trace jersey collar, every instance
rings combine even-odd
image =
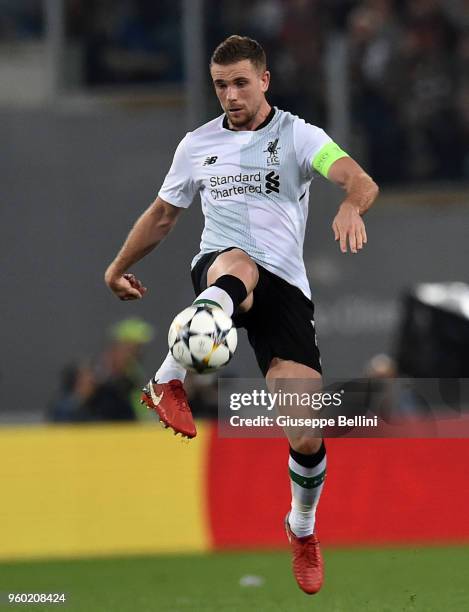
[[[267,126],[271,122],[275,115],[276,111],[275,107],[272,106],[270,111],[268,115],[263,122],[252,131],[257,131]],[[223,120],[222,126],[223,128],[233,132],[243,132],[243,130],[234,130],[229,127],[228,119],[226,115],[224,115]]]

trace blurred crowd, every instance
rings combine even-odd
[[[469,178],[469,1],[411,0],[399,3],[388,0],[367,0],[351,10],[347,22],[349,45],[354,124],[365,142],[367,163],[375,176],[383,182],[398,179],[420,181],[436,178],[446,180]]]
[[[44,23],[43,4],[42,0],[0,0],[0,43],[25,40],[37,38],[44,33]]]
[[[233,4],[230,0],[208,0],[208,42],[210,49],[231,32],[241,32],[259,39],[265,47],[272,73],[271,98],[274,103],[316,124],[327,125],[325,57],[337,34],[345,39],[348,47],[353,151],[380,183],[391,182],[464,179],[469,179],[469,0],[241,0]]]
[[[74,362],[65,366],[61,374],[60,387],[57,395],[49,406],[48,417],[51,421],[62,422],[114,421],[136,420],[140,416],[139,390],[143,383],[142,359],[145,346],[153,339],[153,327],[139,318],[129,318],[118,322],[109,329],[108,342],[98,356]]]
[[[227,34],[240,33],[256,37],[265,47],[273,76],[270,98],[273,103],[319,125],[328,126],[325,59],[328,51],[334,53],[334,42],[339,35],[348,45],[352,140],[348,145],[379,183],[445,181],[469,178],[469,0],[237,0],[205,0],[206,56]],[[182,82],[182,0],[66,0],[67,29],[68,39],[82,46],[84,80],[87,86]],[[0,40],[36,36],[42,31],[41,0],[0,0]]]
[[[80,41],[84,49],[84,72],[86,84],[90,86],[99,85],[162,83],[182,82],[181,2],[177,0],[92,0],[68,0],[67,25],[69,37]]]
[[[64,423],[118,421],[155,420],[156,416],[140,403],[141,387],[146,383],[143,362],[145,348],[154,337],[153,327],[142,319],[130,318],[118,322],[109,329],[108,342],[97,357],[76,361],[65,366],[61,372],[58,392],[50,404],[46,416],[49,421]],[[189,373],[186,378],[185,386],[194,415],[199,418],[213,418],[217,417],[218,401],[218,390],[216,375],[195,376]]]
[[[89,86],[100,85],[182,82],[181,15],[181,1],[174,0],[56,0],[64,3],[68,43],[78,43],[82,51],[84,84]],[[45,33],[45,0],[0,0],[0,43],[34,39]]]

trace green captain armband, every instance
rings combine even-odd
[[[321,148],[319,152],[315,156],[312,161],[312,167],[319,173],[327,179],[330,168],[334,162],[343,157],[348,157],[348,154],[344,151],[334,142],[329,142]]]

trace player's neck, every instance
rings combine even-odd
[[[265,99],[254,118],[247,124],[239,127],[232,125],[228,119],[228,124],[230,129],[236,131],[255,131],[260,125],[264,123],[271,112],[272,108],[268,102]]]

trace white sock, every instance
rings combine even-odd
[[[171,380],[176,379],[184,382],[186,374],[186,369],[177,362],[173,356],[170,351],[169,351],[166,357],[160,367],[157,371],[155,375],[154,380],[160,383],[165,383]]]
[[[319,464],[311,468],[300,465],[290,456],[289,459],[289,467],[292,497],[291,510],[288,521],[291,529],[297,537],[304,537],[313,533],[315,525],[315,518],[316,510],[323,487],[326,473],[326,456],[321,460]]]
[[[232,299],[226,291],[216,286],[210,286],[201,293],[196,299],[193,304],[195,305],[200,304],[205,302],[209,305],[213,305],[221,307],[230,318],[233,313],[234,307]]]

